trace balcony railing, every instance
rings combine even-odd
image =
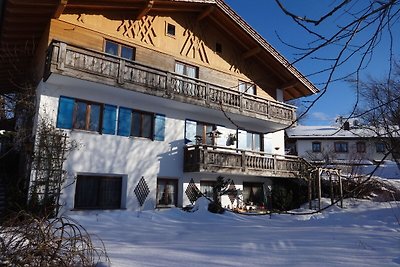
[[[184,172],[210,172],[234,174],[276,177],[297,178],[304,174],[305,170],[309,167],[303,159],[295,156],[288,156],[269,154],[261,152],[256,152],[244,150],[204,145],[193,145],[184,147]]]
[[[57,73],[91,81],[104,83],[112,86],[116,86],[139,92],[172,99],[186,103],[192,104],[224,111],[287,125],[291,124],[295,119],[295,107],[279,102],[267,100],[253,95],[249,95],[201,80],[188,77],[165,71],[103,53],[77,47],[61,42],[53,42],[49,48],[47,57],[45,79],[52,73]]]

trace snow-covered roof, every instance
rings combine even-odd
[[[329,138],[330,139],[342,139],[344,138],[351,139],[368,138],[377,137],[377,134],[373,131],[369,129],[361,128],[350,128],[349,130],[345,130],[337,126],[307,126],[299,125],[286,130],[286,133],[289,138],[298,139],[314,139],[318,138],[325,139]]]

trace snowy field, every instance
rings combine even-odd
[[[161,267],[172,266],[299,266],[400,266],[400,202],[388,202],[382,203],[363,200],[346,200],[344,209],[333,207],[319,214],[311,215],[295,215],[247,216],[227,212],[221,215],[213,214],[206,211],[204,206],[194,213],[188,213],[178,209],[170,209],[139,212],[121,211],[88,215],[74,215],[73,218],[79,221],[90,233],[100,236],[104,242],[111,261],[111,266],[157,266]]]

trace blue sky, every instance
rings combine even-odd
[[[312,40],[309,34],[296,25],[291,19],[282,12],[273,0],[253,0],[249,1],[239,0],[224,0],[229,5],[246,21],[284,56],[291,62],[299,56],[299,50],[294,49],[287,44],[303,47],[307,47],[308,43]],[[347,82],[339,81],[330,84],[326,94],[315,104],[309,112],[305,120],[301,120],[301,124],[312,125],[327,125],[332,124],[335,118],[339,115],[346,115],[350,114],[356,100],[356,92]],[[389,52],[387,38],[384,34],[381,44],[374,51],[373,59],[362,73],[363,77],[370,75],[376,77],[380,77],[388,72]],[[304,0],[302,1],[283,1],[288,3],[288,7],[291,11],[295,11],[299,15],[315,18],[326,10],[330,6],[325,6],[321,3],[329,4],[338,3],[338,1]],[[295,64],[295,65],[303,74],[307,75],[323,69],[328,63],[311,58],[307,58]],[[337,73],[337,77],[352,72],[356,67],[359,61],[355,59],[342,66]],[[323,33],[334,29],[335,23],[343,23],[347,18],[341,17],[333,19],[325,26],[320,27],[320,31]],[[327,74],[321,74],[307,77],[318,87],[321,88],[321,82],[327,81]],[[335,47],[331,47],[321,52],[318,56],[325,57],[334,56],[338,53]],[[306,104],[313,100],[315,97],[301,98]],[[399,36],[395,34],[396,44],[399,44]],[[395,57],[399,58],[399,53],[397,49]]]

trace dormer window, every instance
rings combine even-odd
[[[176,33],[176,29],[175,25],[168,23],[167,22],[166,30],[166,34],[170,36],[175,37]]]
[[[104,47],[105,53],[113,55],[124,58],[125,59],[131,60],[135,60],[135,48],[121,44],[108,40],[106,40],[105,43],[105,49]]]

